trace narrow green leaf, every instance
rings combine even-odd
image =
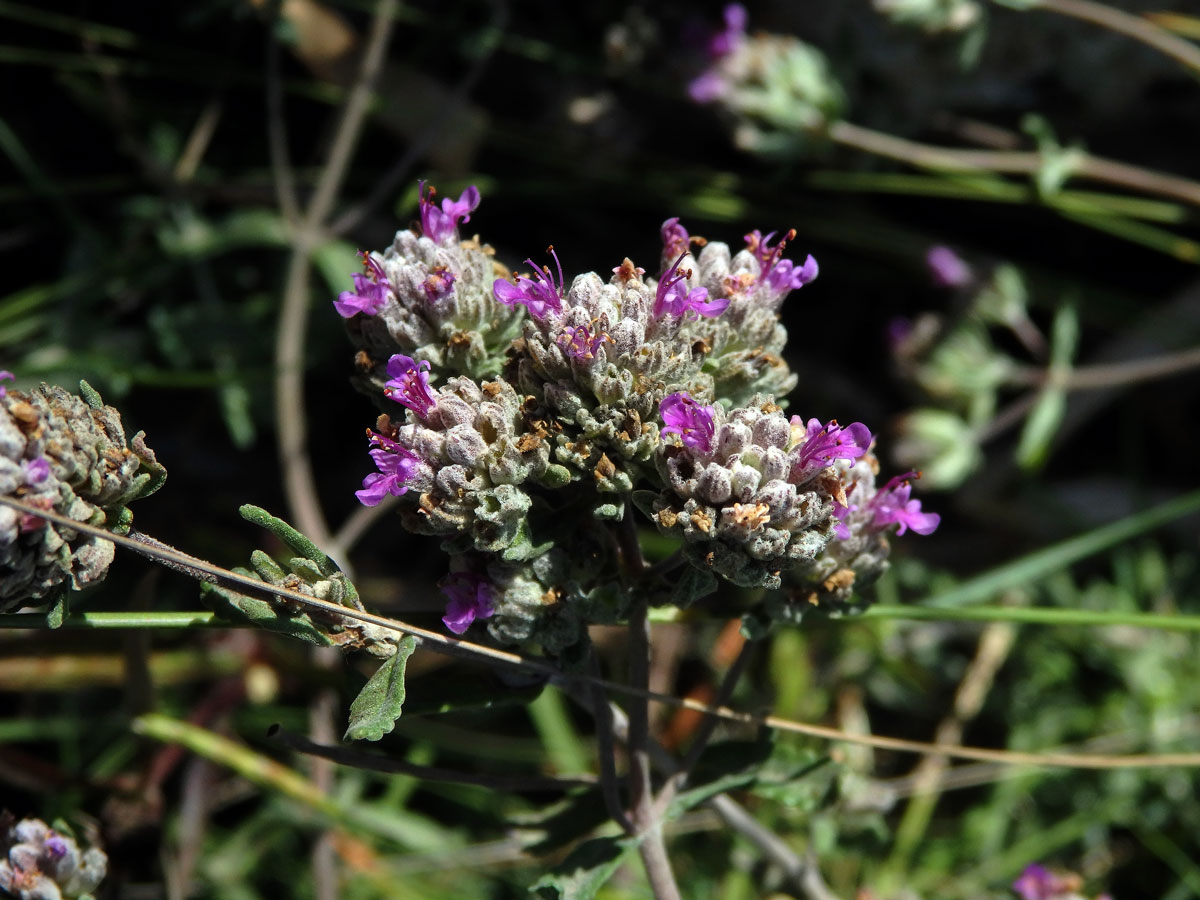
[[[636,838],[603,837],[587,841],[577,847],[562,863],[532,886],[531,891],[541,900],[593,900],[599,890],[616,872],[628,854],[640,841]]]
[[[290,614],[270,602],[208,583],[200,585],[202,600],[220,616],[237,621],[243,621],[319,646],[328,646],[333,643],[329,637],[316,627],[308,615],[303,613]],[[239,574],[252,575],[249,571],[239,567],[232,570]]]
[[[239,507],[239,513],[245,520],[268,530],[290,547],[296,554],[312,561],[320,568],[321,573],[327,576],[336,573],[338,569],[331,559],[312,541],[283,520],[272,515],[262,508],[249,504]]]
[[[417,647],[417,638],[412,635],[405,635],[398,643],[395,655],[381,665],[365,686],[351,705],[349,723],[344,740],[378,740],[393,730],[395,723],[401,715],[406,692],[404,680],[407,661]]]
[[[1200,491],[1194,491],[1157,506],[1061,542],[998,567],[929,598],[922,606],[943,607],[962,606],[984,602],[1014,587],[1024,586],[1083,559],[1185,516],[1200,511]]]

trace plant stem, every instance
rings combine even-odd
[[[300,228],[296,231],[287,270],[275,350],[275,408],[278,437],[278,454],[289,505],[299,530],[320,546],[330,546],[330,533],[320,502],[308,451],[303,379],[304,369],[303,351],[307,329],[311,256],[344,181],[354,151],[364,126],[370,98],[383,64],[398,4],[397,0],[380,0],[375,11],[360,71],[343,105],[330,152],[319,176]]]
[[[671,802],[686,784],[692,770],[710,741],[720,720],[713,716],[705,716],[686,755],[679,764],[678,769],[668,780],[655,800],[654,809],[656,816],[660,818],[665,814]],[[726,673],[713,703],[717,706],[727,706],[756,646],[752,641],[744,640],[737,656]]]
[[[1172,376],[1200,367],[1200,346],[1181,351],[1137,360],[1084,366],[1058,372],[1037,367],[1028,367],[1016,369],[1009,378],[1011,384],[1042,386],[1048,384],[1070,391],[1102,389],[1121,386]]]
[[[1079,609],[996,607],[962,607],[958,608],[897,606],[873,606],[852,619],[904,619],[918,621],[972,621],[976,622],[1073,626],[1114,626],[1137,627],[1171,631],[1192,632],[1200,631],[1200,615],[1166,615],[1158,613],[1107,611]]]
[[[1200,74],[1200,49],[1190,42],[1177,36],[1146,18],[1128,13],[1091,0],[1041,0],[1036,7],[1092,23],[1141,42],[1149,46]]]
[[[915,142],[844,121],[837,121],[830,127],[829,135],[832,140],[843,145],[922,168],[938,171],[983,173],[1035,174],[1045,165],[1045,157],[1037,151],[999,151],[947,148]],[[1200,207],[1200,183],[1182,177],[1165,174],[1120,162],[1090,155],[1080,151],[1072,170],[1074,175],[1100,182],[1117,185],[1131,190],[1168,197]]]

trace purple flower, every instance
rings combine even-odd
[[[494,612],[494,588],[484,578],[476,574],[464,572],[450,574],[441,584],[442,592],[449,598],[443,622],[451,632],[462,635],[476,618],[489,618]]]
[[[875,438],[863,423],[855,423],[843,428],[834,419],[823,425],[817,418],[810,419],[806,425],[799,416],[792,416],[791,421],[793,429],[805,428],[805,435],[795,451],[792,471],[797,483],[801,483],[837,459],[855,460],[866,453]]]
[[[940,515],[935,513],[925,513],[921,511],[921,504],[919,500],[910,499],[912,478],[919,477],[919,473],[911,471],[894,477],[871,499],[869,506],[873,514],[873,526],[878,530],[893,524],[900,525],[896,535],[902,535],[910,528],[918,534],[927,535],[933,532],[940,524]]]
[[[56,861],[65,856],[69,849],[66,840],[54,831],[50,831],[45,839],[43,843],[43,847],[50,859]]]
[[[453,292],[453,285],[457,279],[447,266],[440,265],[434,266],[423,283],[422,287],[430,303],[434,303],[446,297]]]
[[[387,371],[391,379],[384,386],[384,395],[417,413],[423,419],[428,419],[429,414],[437,404],[429,389],[429,375],[430,364],[426,359],[418,363],[404,354],[393,354],[387,365]]]
[[[711,57],[718,58],[734,52],[741,43],[745,36],[747,20],[747,13],[744,7],[737,3],[727,5],[723,11],[724,29],[712,36],[707,47]]]
[[[50,475],[51,471],[48,461],[43,457],[39,457],[35,459],[22,462],[23,471],[26,484],[33,485],[39,484],[45,480]]]
[[[556,339],[558,346],[569,356],[575,359],[592,359],[600,346],[604,343],[612,340],[608,335],[602,332],[593,334],[587,326],[566,326]]]
[[[481,201],[477,187],[473,185],[464,190],[457,201],[444,198],[440,210],[435,204],[436,189],[429,187],[427,198],[425,182],[419,181],[419,203],[422,233],[437,243],[441,243],[448,238],[452,238],[460,221],[465,222],[470,220],[470,213],[476,209]]]
[[[660,404],[660,414],[665,424],[660,434],[677,433],[686,447],[708,453],[712,446],[715,429],[715,407],[710,405],[705,406],[699,405],[687,392],[679,392],[664,397]]]
[[[352,276],[354,281],[354,290],[342,292],[334,303],[336,311],[344,318],[350,318],[360,312],[370,315],[378,314],[386,302],[391,287],[382,269],[370,254],[364,251],[361,255],[368,274],[364,275],[356,273]]]
[[[533,317],[538,320],[543,319],[549,310],[557,314],[562,311],[563,277],[561,265],[552,245],[547,251],[554,257],[558,271],[558,280],[556,284],[548,267],[544,266],[540,269],[529,258],[525,261],[531,268],[536,281],[519,275],[515,284],[503,279],[496,279],[493,286],[493,293],[496,300],[502,304],[511,307],[517,304],[525,305]]]
[[[973,279],[973,274],[970,266],[949,247],[940,245],[931,247],[926,254],[926,263],[932,279],[937,286],[949,288],[959,288],[969,285]]]
[[[690,249],[691,239],[687,230],[681,225],[678,217],[673,217],[664,221],[660,228],[660,232],[663,245],[663,256],[670,259],[687,253]]]
[[[1059,879],[1040,864],[1029,864],[1023,871],[1020,876],[1012,885],[1012,889],[1020,895],[1023,900],[1052,900],[1060,894],[1059,886]]]
[[[708,299],[708,288],[698,287],[688,291],[686,280],[691,274],[690,270],[678,271],[679,264],[687,253],[686,249],[664,274],[658,284],[653,312],[654,316],[660,318],[666,315],[678,317],[693,313],[709,317],[719,316],[729,306],[729,298]]]
[[[724,96],[730,90],[730,85],[726,78],[714,70],[708,70],[695,78],[688,84],[688,95],[695,103],[704,104],[713,102]]]
[[[9,380],[15,380],[14,374],[6,370],[0,370],[0,381]],[[0,384],[0,398],[7,396],[7,389],[4,385]]]
[[[759,283],[766,283],[773,293],[784,293],[801,287],[816,279],[818,272],[818,264],[812,256],[808,255],[803,265],[797,269],[791,260],[780,259],[788,242],[795,238],[796,232],[791,228],[774,247],[769,243],[776,233],[772,232],[764,237],[757,229],[745,236],[747,247],[760,263]]]
[[[370,454],[379,471],[366,476],[363,481],[363,488],[356,492],[356,496],[365,506],[376,506],[388,495],[401,496],[408,490],[407,483],[412,479],[422,461],[418,456],[399,444],[377,433],[369,432],[372,447]]]

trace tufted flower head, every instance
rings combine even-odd
[[[0,382],[15,380],[15,376],[12,372],[5,370],[0,370]],[[4,398],[7,394],[7,387],[0,383],[0,398]]]
[[[561,264],[552,245],[547,249],[554,259],[558,270],[558,279],[556,283],[549,267],[544,266],[539,269],[530,258],[525,261],[531,268],[535,280],[519,275],[514,284],[504,279],[496,279],[493,286],[493,295],[498,302],[510,307],[518,304],[526,306],[532,316],[540,321],[545,318],[548,312],[560,313],[562,309],[563,287],[563,277]]]
[[[419,202],[422,234],[439,244],[455,236],[458,223],[470,221],[470,215],[480,204],[480,195],[478,189],[473,185],[464,190],[457,201],[452,201],[448,198],[443,199],[440,210],[435,203],[436,190],[431,186],[426,197],[426,183],[422,180],[419,184]]]
[[[843,428],[834,419],[824,425],[814,417],[805,424],[800,416],[793,416],[790,420],[793,436],[798,438],[797,447],[792,451],[793,479],[799,484],[838,459],[853,460],[865,455],[875,438],[863,423],[855,423]]]
[[[362,490],[356,491],[356,496],[365,506],[377,506],[387,495],[400,496],[406,492],[421,463],[417,455],[383,435],[368,431],[372,447],[370,454],[379,471],[364,477]]]
[[[709,451],[713,443],[715,410],[711,405],[699,405],[687,392],[679,392],[664,397],[660,404],[660,413],[666,425],[660,432],[664,435],[670,433],[678,434],[685,446],[703,452]]]
[[[919,477],[919,473],[911,471],[891,478],[875,495],[869,503],[869,508],[873,515],[874,527],[881,529],[893,524],[899,524],[898,535],[902,535],[910,528],[915,532],[922,535],[929,535],[939,526],[940,514],[922,512],[920,500],[911,499],[911,479]]]
[[[391,379],[385,384],[384,395],[416,412],[423,419],[427,419],[436,402],[429,389],[429,376],[430,362],[422,360],[419,364],[407,355],[395,354],[388,360],[387,371]]]
[[[688,251],[685,249],[664,274],[657,287],[653,313],[658,319],[667,316],[682,317],[690,313],[712,318],[720,315],[730,304],[729,298],[708,299],[708,288],[700,287],[689,290],[686,281],[692,274],[690,270],[679,271],[679,265]]]
[[[442,592],[448,597],[448,601],[443,621],[447,628],[454,633],[460,635],[466,632],[475,619],[492,617],[495,609],[495,599],[493,586],[485,579],[477,574],[466,572],[460,572],[449,575],[441,584]]]
[[[378,262],[367,251],[361,251],[366,275],[356,273],[352,276],[355,286],[353,291],[343,291],[334,302],[335,309],[344,318],[350,318],[360,312],[369,315],[377,315],[388,299],[391,286]]]

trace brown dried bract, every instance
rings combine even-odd
[[[764,503],[746,504],[736,503],[732,505],[733,520],[736,524],[747,526],[751,528],[757,528],[768,523],[770,519],[770,507]]]
[[[855,579],[855,573],[853,569],[847,568],[841,568],[832,573],[822,584],[825,590],[831,592],[837,591],[843,589],[848,589],[853,586]]]
[[[539,435],[531,433],[524,433],[516,440],[516,447],[520,453],[527,453],[535,450],[542,445],[543,441]]]
[[[627,283],[632,280],[641,278],[640,277],[638,268],[627,256],[614,273],[615,277],[623,283]]]
[[[601,457],[594,470],[594,475],[597,481],[611,479],[616,473],[617,469],[607,455],[602,453]]]

